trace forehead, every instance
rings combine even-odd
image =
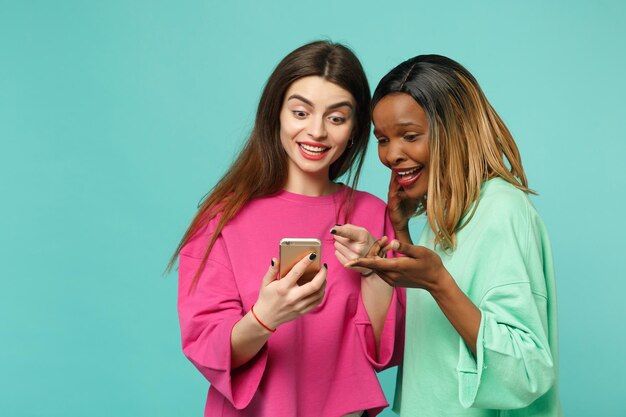
[[[421,125],[428,124],[427,116],[422,107],[409,95],[405,93],[393,93],[382,98],[376,105],[373,111],[373,120],[375,125],[385,125],[389,126],[409,123],[413,123]]]
[[[338,85],[318,76],[309,76],[300,79],[292,83],[287,90],[284,100],[288,100],[291,96],[296,95],[301,96],[314,103],[327,104],[331,104],[344,101],[354,104],[355,101],[351,93]]]

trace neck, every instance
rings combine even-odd
[[[295,174],[290,174],[284,187],[284,190],[293,193],[313,197],[331,194],[339,190],[340,185],[330,181],[327,174],[322,176],[309,176],[301,173]]]

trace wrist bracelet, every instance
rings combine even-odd
[[[364,273],[360,273],[361,277],[368,277],[374,274],[375,272],[376,271],[372,269],[372,270],[368,271],[370,272]]]
[[[276,329],[272,329],[262,322],[255,313],[253,307],[254,309],[254,305],[253,305],[250,310],[252,313],[252,314],[259,324],[266,329],[272,333],[276,331]]]

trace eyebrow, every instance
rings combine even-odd
[[[335,103],[327,107],[327,109],[335,109],[341,107],[348,107],[352,110],[354,107],[352,103],[348,101],[340,101],[342,102]],[[294,95],[289,96],[287,100],[297,99],[312,107],[315,107],[313,103],[309,100],[302,96],[297,94],[292,94]]]
[[[400,122],[393,125],[396,127],[402,127],[413,126],[417,128],[424,128],[421,124],[417,124],[413,122]],[[380,131],[378,129],[374,128],[373,131],[374,135],[379,135],[380,133]]]
[[[419,124],[412,122],[399,122],[401,123],[396,123],[396,126],[404,127],[409,126],[414,126],[422,128],[420,127],[423,127]]]

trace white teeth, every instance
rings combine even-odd
[[[410,170],[404,171],[398,171],[397,174],[401,176],[409,175],[418,171],[419,169],[420,168],[415,168]]]
[[[320,153],[324,152],[327,148],[325,147],[317,147],[304,144],[300,143],[299,145],[304,149],[307,151],[311,152]]]

